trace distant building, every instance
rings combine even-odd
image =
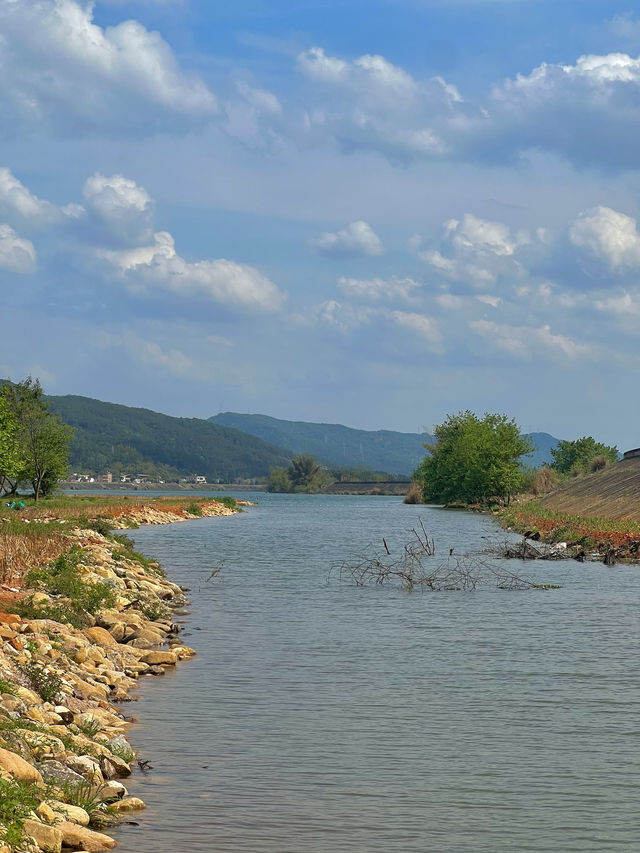
[[[110,484],[113,482],[113,477],[111,472],[106,472],[97,476],[97,483]]]
[[[207,482],[206,477],[200,475],[195,477],[195,483],[198,484],[206,484]]]

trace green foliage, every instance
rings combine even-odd
[[[146,618],[155,621],[167,618],[170,614],[170,609],[159,600],[147,599],[137,605],[140,610]]]
[[[432,453],[425,458],[414,474],[414,478],[421,484],[425,501],[443,503],[462,502],[471,504],[498,499],[509,501],[511,495],[520,489],[523,481],[523,474],[519,464],[522,457],[531,451],[531,442],[520,434],[517,424],[502,414],[486,414],[482,420],[468,410],[457,414],[448,416],[444,423],[435,428],[436,444],[426,447]]]
[[[9,846],[12,851],[22,850],[25,839],[24,828],[24,822],[37,807],[41,801],[42,793],[36,785],[27,783],[17,780],[0,779],[0,840]]]
[[[271,467],[288,463],[291,457],[289,453],[245,433],[195,418],[177,418],[139,408],[133,408],[78,396],[48,397],[51,410],[58,412],[75,430],[71,445],[71,464],[75,470],[100,472],[110,470],[116,478],[121,473],[158,474],[166,480],[175,480],[179,476],[202,474],[212,483],[219,479],[231,483],[237,478],[247,478],[267,475]]]
[[[270,473],[267,484],[267,491],[274,493],[288,493],[294,490],[286,468],[273,468]]]
[[[62,679],[57,673],[48,671],[43,665],[37,662],[32,661],[24,664],[20,667],[23,674],[27,677],[32,688],[42,699],[45,702],[55,703],[60,693],[62,686]]]
[[[90,738],[92,738],[103,729],[103,725],[94,717],[92,716],[76,724],[76,727],[85,735]]]
[[[191,515],[198,517],[203,517],[203,511],[201,505],[197,503],[193,502],[185,508],[187,512]]]
[[[29,377],[25,380],[15,384],[3,385],[2,394],[17,425],[15,437],[20,449],[21,463],[17,476],[19,480],[28,480],[32,484],[36,501],[43,495],[49,494],[57,488],[58,481],[66,475],[68,469],[69,447],[73,431],[70,427],[62,422],[60,416],[49,411],[39,381]]]
[[[8,401],[8,386],[4,385],[0,391],[0,495],[12,488],[17,480],[24,465],[23,453],[18,438],[19,426],[18,421]]]
[[[124,745],[108,743],[107,747],[113,755],[121,759],[129,764],[134,761],[136,754],[134,750],[130,747],[125,747]]]
[[[15,695],[17,691],[15,685],[5,679],[0,676],[0,694],[9,695]]]
[[[81,622],[83,613],[96,614],[100,609],[113,607],[116,599],[115,592],[109,584],[100,582],[89,583],[83,580],[79,570],[82,554],[80,548],[74,548],[69,552],[61,556],[43,569],[33,570],[27,574],[26,583],[28,587],[42,586],[49,594],[61,596],[69,600],[70,609]],[[39,618],[56,618],[51,616]]]
[[[614,446],[609,446],[597,441],[591,436],[586,436],[574,441],[560,441],[557,448],[550,450],[553,457],[552,467],[561,474],[582,473],[589,471],[593,460],[597,457],[604,457],[607,463],[615,463],[618,458],[618,449]]]

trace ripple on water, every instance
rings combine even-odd
[[[259,495],[259,505],[238,516],[136,531],[137,544],[164,563],[174,581],[192,587],[193,613],[186,618],[185,639],[198,649],[198,656],[161,680],[145,681],[131,738],[155,768],[148,777],[136,776],[128,787],[149,804],[137,827],[117,831],[123,853],[217,853],[453,853],[631,851],[640,849],[638,748],[640,689],[634,676],[638,657],[637,568],[572,563],[527,564],[526,571],[564,588],[550,592],[433,594],[389,589],[359,589],[327,582],[329,565],[384,537],[396,549],[421,514],[441,554],[482,548],[486,536],[502,536],[488,517],[404,505],[394,498]],[[221,559],[226,560],[220,577],[205,580]]]

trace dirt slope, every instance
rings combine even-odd
[[[626,519],[640,522],[640,458],[629,458],[621,461],[597,473],[573,480],[544,499],[543,504],[550,509],[570,514],[591,518]]]

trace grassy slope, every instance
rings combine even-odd
[[[640,522],[640,457],[621,461],[599,472],[572,480],[545,498],[541,504],[547,509],[584,517]]]

